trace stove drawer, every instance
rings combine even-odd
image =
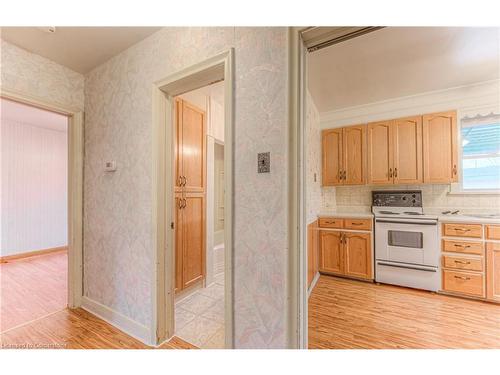
[[[478,238],[482,238],[482,224],[470,224],[448,223],[444,223],[442,230],[444,236],[465,237]]]
[[[372,220],[370,219],[344,219],[344,228],[346,229],[371,230],[372,226]]]
[[[463,253],[468,254],[483,255],[484,247],[482,242],[464,241],[459,241],[443,239],[442,242],[442,251],[447,252]]]
[[[343,219],[335,218],[320,218],[319,221],[319,226],[325,228],[333,228],[342,229],[343,227]]]
[[[443,270],[443,290],[449,292],[479,297],[485,297],[484,279],[484,275],[476,273],[460,271]]]
[[[447,268],[451,268],[464,270],[477,271],[483,271],[483,262],[482,258],[467,258],[463,257],[455,256],[444,255],[442,258],[443,262],[443,267]]]

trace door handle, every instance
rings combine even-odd
[[[453,175],[457,175],[457,166],[455,165],[454,164],[453,169],[452,171]]]
[[[183,204],[182,201],[183,201],[182,199],[178,199],[178,209],[182,209],[183,208]]]
[[[183,204],[182,208],[184,209],[187,205],[187,201],[184,197],[183,200]]]
[[[394,177],[397,178],[397,168],[394,168]]]
[[[389,168],[389,178],[392,178],[393,176],[392,168]]]

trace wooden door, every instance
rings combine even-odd
[[[420,116],[398,119],[393,121],[393,175],[395,184],[410,184],[423,182],[422,161],[422,116]]]
[[[320,231],[320,270],[322,271],[335,273],[340,274],[344,274],[344,264],[343,249],[341,241],[341,232],[335,231]]]
[[[182,210],[183,203],[182,194],[177,193],[174,200],[175,202],[175,210],[174,221],[175,235],[174,239],[175,247],[175,293],[183,289],[183,253],[184,255],[183,246],[183,234],[184,230]]]
[[[486,270],[487,278],[487,283],[486,290],[488,299],[496,301],[500,301],[500,243],[487,243],[487,250],[486,254],[487,260],[487,266]]]
[[[368,184],[393,184],[393,148],[392,144],[393,140],[392,129],[392,121],[381,121],[381,122],[368,123],[367,131]]]
[[[308,225],[307,242],[307,249],[308,255],[307,259],[308,281],[308,287],[310,287],[313,280],[315,276],[318,271],[318,265],[319,252],[318,245],[318,221],[316,220]]]
[[[182,147],[181,151],[182,169],[182,175],[184,179],[184,191],[195,192],[204,192],[206,185],[206,136],[205,113],[204,111],[187,102],[182,99],[182,110],[181,139]]]
[[[344,232],[345,271],[345,275],[359,278],[372,279],[372,267],[371,244],[371,235],[368,233]]]
[[[341,176],[343,162],[342,151],[343,142],[342,141],[342,128],[338,129],[330,129],[322,132],[322,186],[330,186],[339,185],[343,183]]]
[[[444,112],[424,115],[422,122],[423,144],[423,165],[424,183],[448,183],[458,181],[457,172],[457,138],[456,111]]]
[[[366,126],[362,125],[357,125],[344,128],[343,135],[343,156],[344,184],[351,185],[355,185],[364,184],[365,180],[365,168],[366,150],[365,146],[366,138]]]
[[[184,207],[182,208],[183,226],[182,240],[183,244],[183,262],[182,266],[183,284],[184,288],[203,278],[205,273],[205,200],[203,194],[191,193],[186,193],[184,197]]]

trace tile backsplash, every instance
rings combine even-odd
[[[371,190],[421,190],[422,192],[424,209],[431,211],[437,211],[451,209],[466,211],[487,211],[496,212],[500,211],[500,194],[494,195],[466,195],[448,194],[449,190],[449,185],[400,185],[396,186],[339,186],[333,189],[333,195],[330,187],[322,189],[323,205],[323,209],[335,209],[340,210],[356,207],[363,211],[371,209]]]

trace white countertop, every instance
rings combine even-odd
[[[323,217],[344,218],[350,218],[369,219],[373,218],[373,214],[371,212],[353,211],[355,212],[349,211],[327,210],[323,210],[318,213],[318,217]]]
[[[426,212],[426,214],[438,216],[437,217],[440,222],[470,223],[487,224],[500,224],[500,218],[477,217],[473,214],[461,213],[452,215],[450,214],[444,215],[439,212]],[[319,212],[317,216],[319,217],[346,218],[372,219],[374,216],[372,213],[362,209],[358,210],[354,208],[346,210],[325,209]]]

